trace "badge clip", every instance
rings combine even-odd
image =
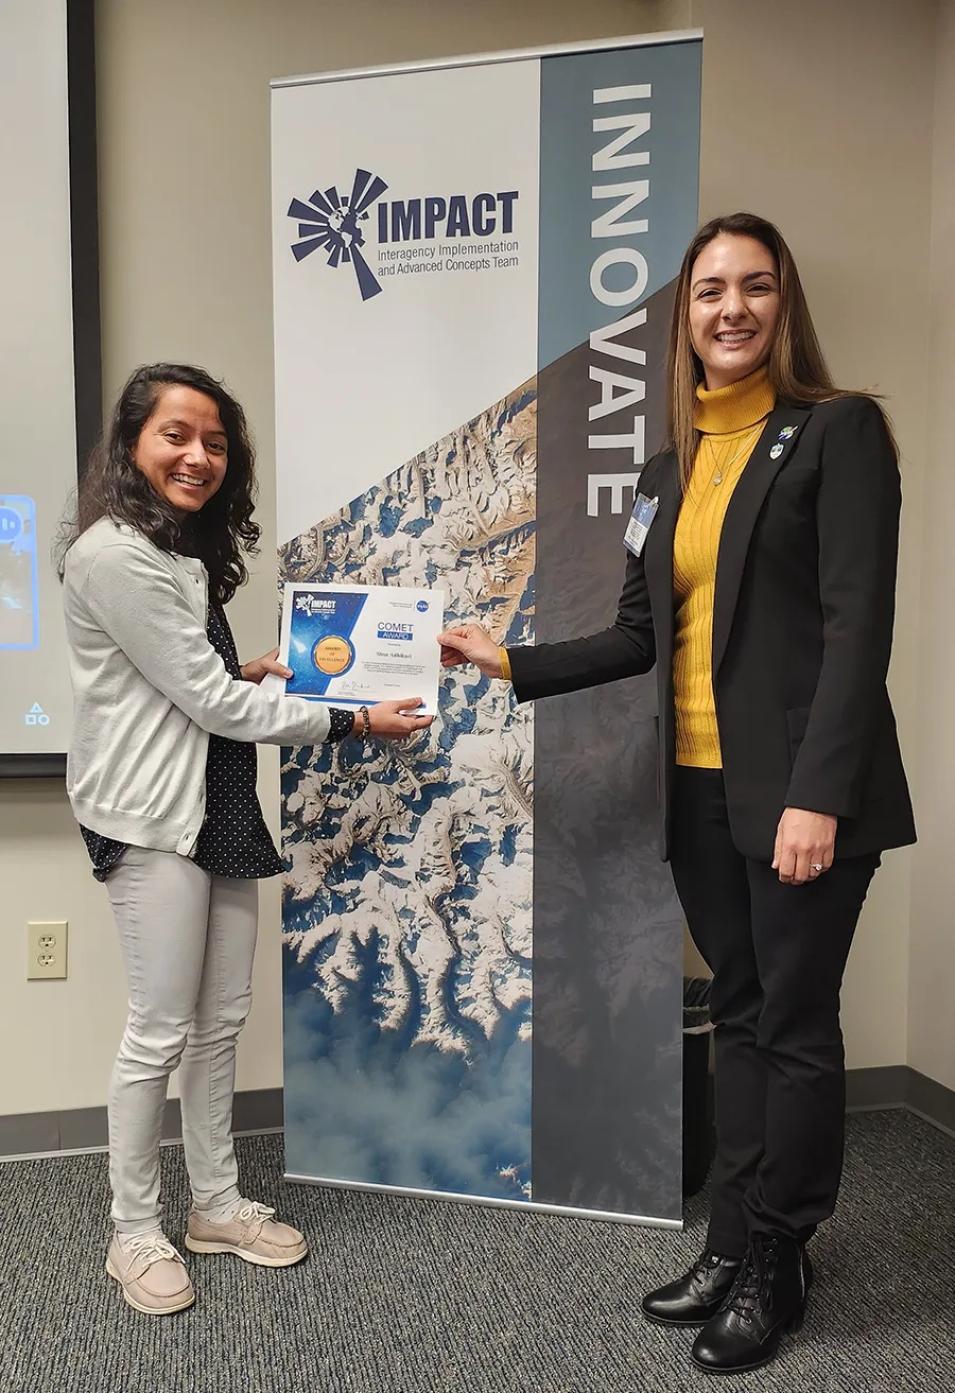
[[[633,509],[624,537],[624,545],[635,557],[640,557],[651,523],[656,515],[659,504],[659,497],[649,498],[641,493],[637,493]]]

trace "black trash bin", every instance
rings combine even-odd
[[[709,1067],[711,1025],[709,1008],[710,978],[685,978],[683,985],[683,1194],[687,1197],[698,1192],[704,1185],[713,1158],[715,1147],[712,1082]]]

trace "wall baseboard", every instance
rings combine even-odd
[[[905,1065],[853,1069],[846,1072],[846,1109],[850,1112],[906,1107],[910,1074],[914,1072]]]
[[[108,1139],[106,1106],[51,1112],[0,1116],[0,1160],[19,1156],[52,1154],[106,1149]],[[234,1099],[233,1124],[237,1134],[283,1129],[283,1092],[281,1088],[239,1091]],[[179,1099],[169,1099],[166,1104],[162,1132],[163,1142],[180,1141],[182,1135]]]
[[[888,1066],[888,1067],[851,1070],[847,1072],[847,1111],[852,1112],[894,1108],[904,1108],[955,1138],[955,1091],[908,1066]]]
[[[955,1091],[906,1066],[854,1069],[847,1072],[847,1111],[856,1112],[903,1108],[955,1137]],[[106,1107],[90,1108],[0,1116],[0,1160],[105,1149],[107,1142]],[[283,1094],[280,1088],[242,1091],[236,1094],[233,1114],[235,1132],[240,1134],[283,1129]],[[167,1143],[182,1139],[179,1100],[167,1101],[162,1136]]]

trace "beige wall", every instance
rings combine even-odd
[[[706,28],[701,213],[748,205],[778,220],[793,243],[836,375],[846,383],[877,386],[888,394],[906,458],[904,555],[893,687],[909,761],[914,753],[916,684],[932,676],[918,649],[921,494],[925,458],[927,273],[934,5],[925,0],[902,7],[876,0],[772,6],[750,0],[645,4],[632,0],[557,0],[424,3],[420,0],[353,0],[347,7],[317,0],[163,0],[98,0],[104,381],[112,399],[131,365],[163,357],[200,361],[225,376],[246,406],[260,442],[262,549],[254,580],[232,606],[237,638],[245,654],[267,648],[274,632],[274,548],[267,80],[277,75],[703,24]],[[22,1061],[0,1072],[0,1113],[100,1104],[124,1011],[123,982],[103,891],[92,882],[61,788],[8,783],[0,789],[6,920],[0,943],[0,1014],[24,1046]],[[905,1062],[911,853],[891,853],[872,893],[847,981],[845,1021],[850,1065]],[[268,1087],[281,1082],[278,886],[269,881],[262,891],[263,929],[257,963],[255,1007],[240,1048],[239,1086]],[[23,925],[27,918],[70,918],[71,974],[65,983],[25,983]],[[263,803],[273,827],[277,824],[276,753],[261,751]],[[912,959],[932,965],[933,942]],[[927,1060],[932,1044],[913,1040]]]
[[[843,1008],[848,1062],[855,1066],[902,1062],[955,1089],[955,1038],[950,1004],[955,996],[955,862],[947,838],[955,817],[955,724],[945,718],[955,686],[951,615],[955,592],[951,537],[955,505],[949,422],[955,387],[955,294],[950,280],[955,229],[955,2],[897,5],[891,0],[799,4],[797,25],[788,22],[794,8],[740,0],[692,0],[679,21],[705,27],[701,217],[733,205],[754,204],[783,227],[799,260],[822,340],[838,381],[884,391],[902,446],[904,507],[895,648],[890,680],[915,801],[920,843],[914,851],[889,853],[870,894],[847,974]]]
[[[735,206],[751,207],[780,224],[794,250],[825,351],[839,384],[872,388],[885,393],[903,453],[904,501],[897,626],[890,682],[905,752],[912,761],[917,730],[916,695],[923,479],[926,444],[928,275],[926,257],[930,200],[935,4],[873,0],[803,0],[798,6],[749,0],[708,0],[692,6],[695,21],[705,28],[701,217]],[[877,1066],[907,1060],[907,975],[912,853],[890,852],[873,885],[850,959],[844,995],[844,1024],[849,1066]]]
[[[955,390],[955,288],[952,271],[955,242],[955,0],[945,0],[940,15],[936,93],[930,274],[931,278],[928,436],[924,475],[925,505],[921,547],[922,558],[921,625],[916,677],[922,710],[932,715],[919,724],[915,746],[914,776],[921,840],[914,855],[909,988],[908,1063],[950,1088],[955,1088],[955,857],[950,839],[955,820],[955,653],[952,642],[955,587],[953,532],[955,528],[955,474],[950,423]]]
[[[240,649],[246,656],[266,650],[274,639],[274,496],[269,149],[269,80],[275,76],[654,30],[665,24],[660,5],[629,0],[594,0],[582,14],[578,0],[440,0],[353,0],[343,5],[324,0],[99,0],[97,18],[104,393],[110,403],[133,365],[162,358],[198,361],[225,377],[243,402],[258,438],[261,478],[259,518],[265,533],[253,580],[229,609]],[[6,909],[0,944],[0,1017],[11,1039],[28,1042],[16,1063],[6,1054],[0,1071],[0,1115],[101,1104],[125,1013],[125,987],[104,891],[93,879],[61,785],[0,781],[0,834]],[[239,1088],[271,1087],[282,1082],[278,884],[272,880],[261,887],[262,927],[256,965],[254,1009],[240,1044]],[[25,982],[25,923],[30,918],[70,920],[70,976],[66,982]],[[260,750],[261,799],[273,830],[278,826],[277,750]]]

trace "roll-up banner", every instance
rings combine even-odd
[[[478,621],[509,646],[580,636],[612,623],[625,567],[623,537],[641,467],[663,441],[665,344],[680,255],[696,228],[701,36],[689,33],[273,82],[273,222],[278,521],[281,581],[427,587],[445,593],[446,623]],[[408,743],[340,743],[283,751],[285,1125],[289,1178],[558,1209],[676,1226],[681,1218],[681,917],[656,843],[655,692],[652,675],[519,707],[509,685],[463,667],[442,676],[439,719]]]

